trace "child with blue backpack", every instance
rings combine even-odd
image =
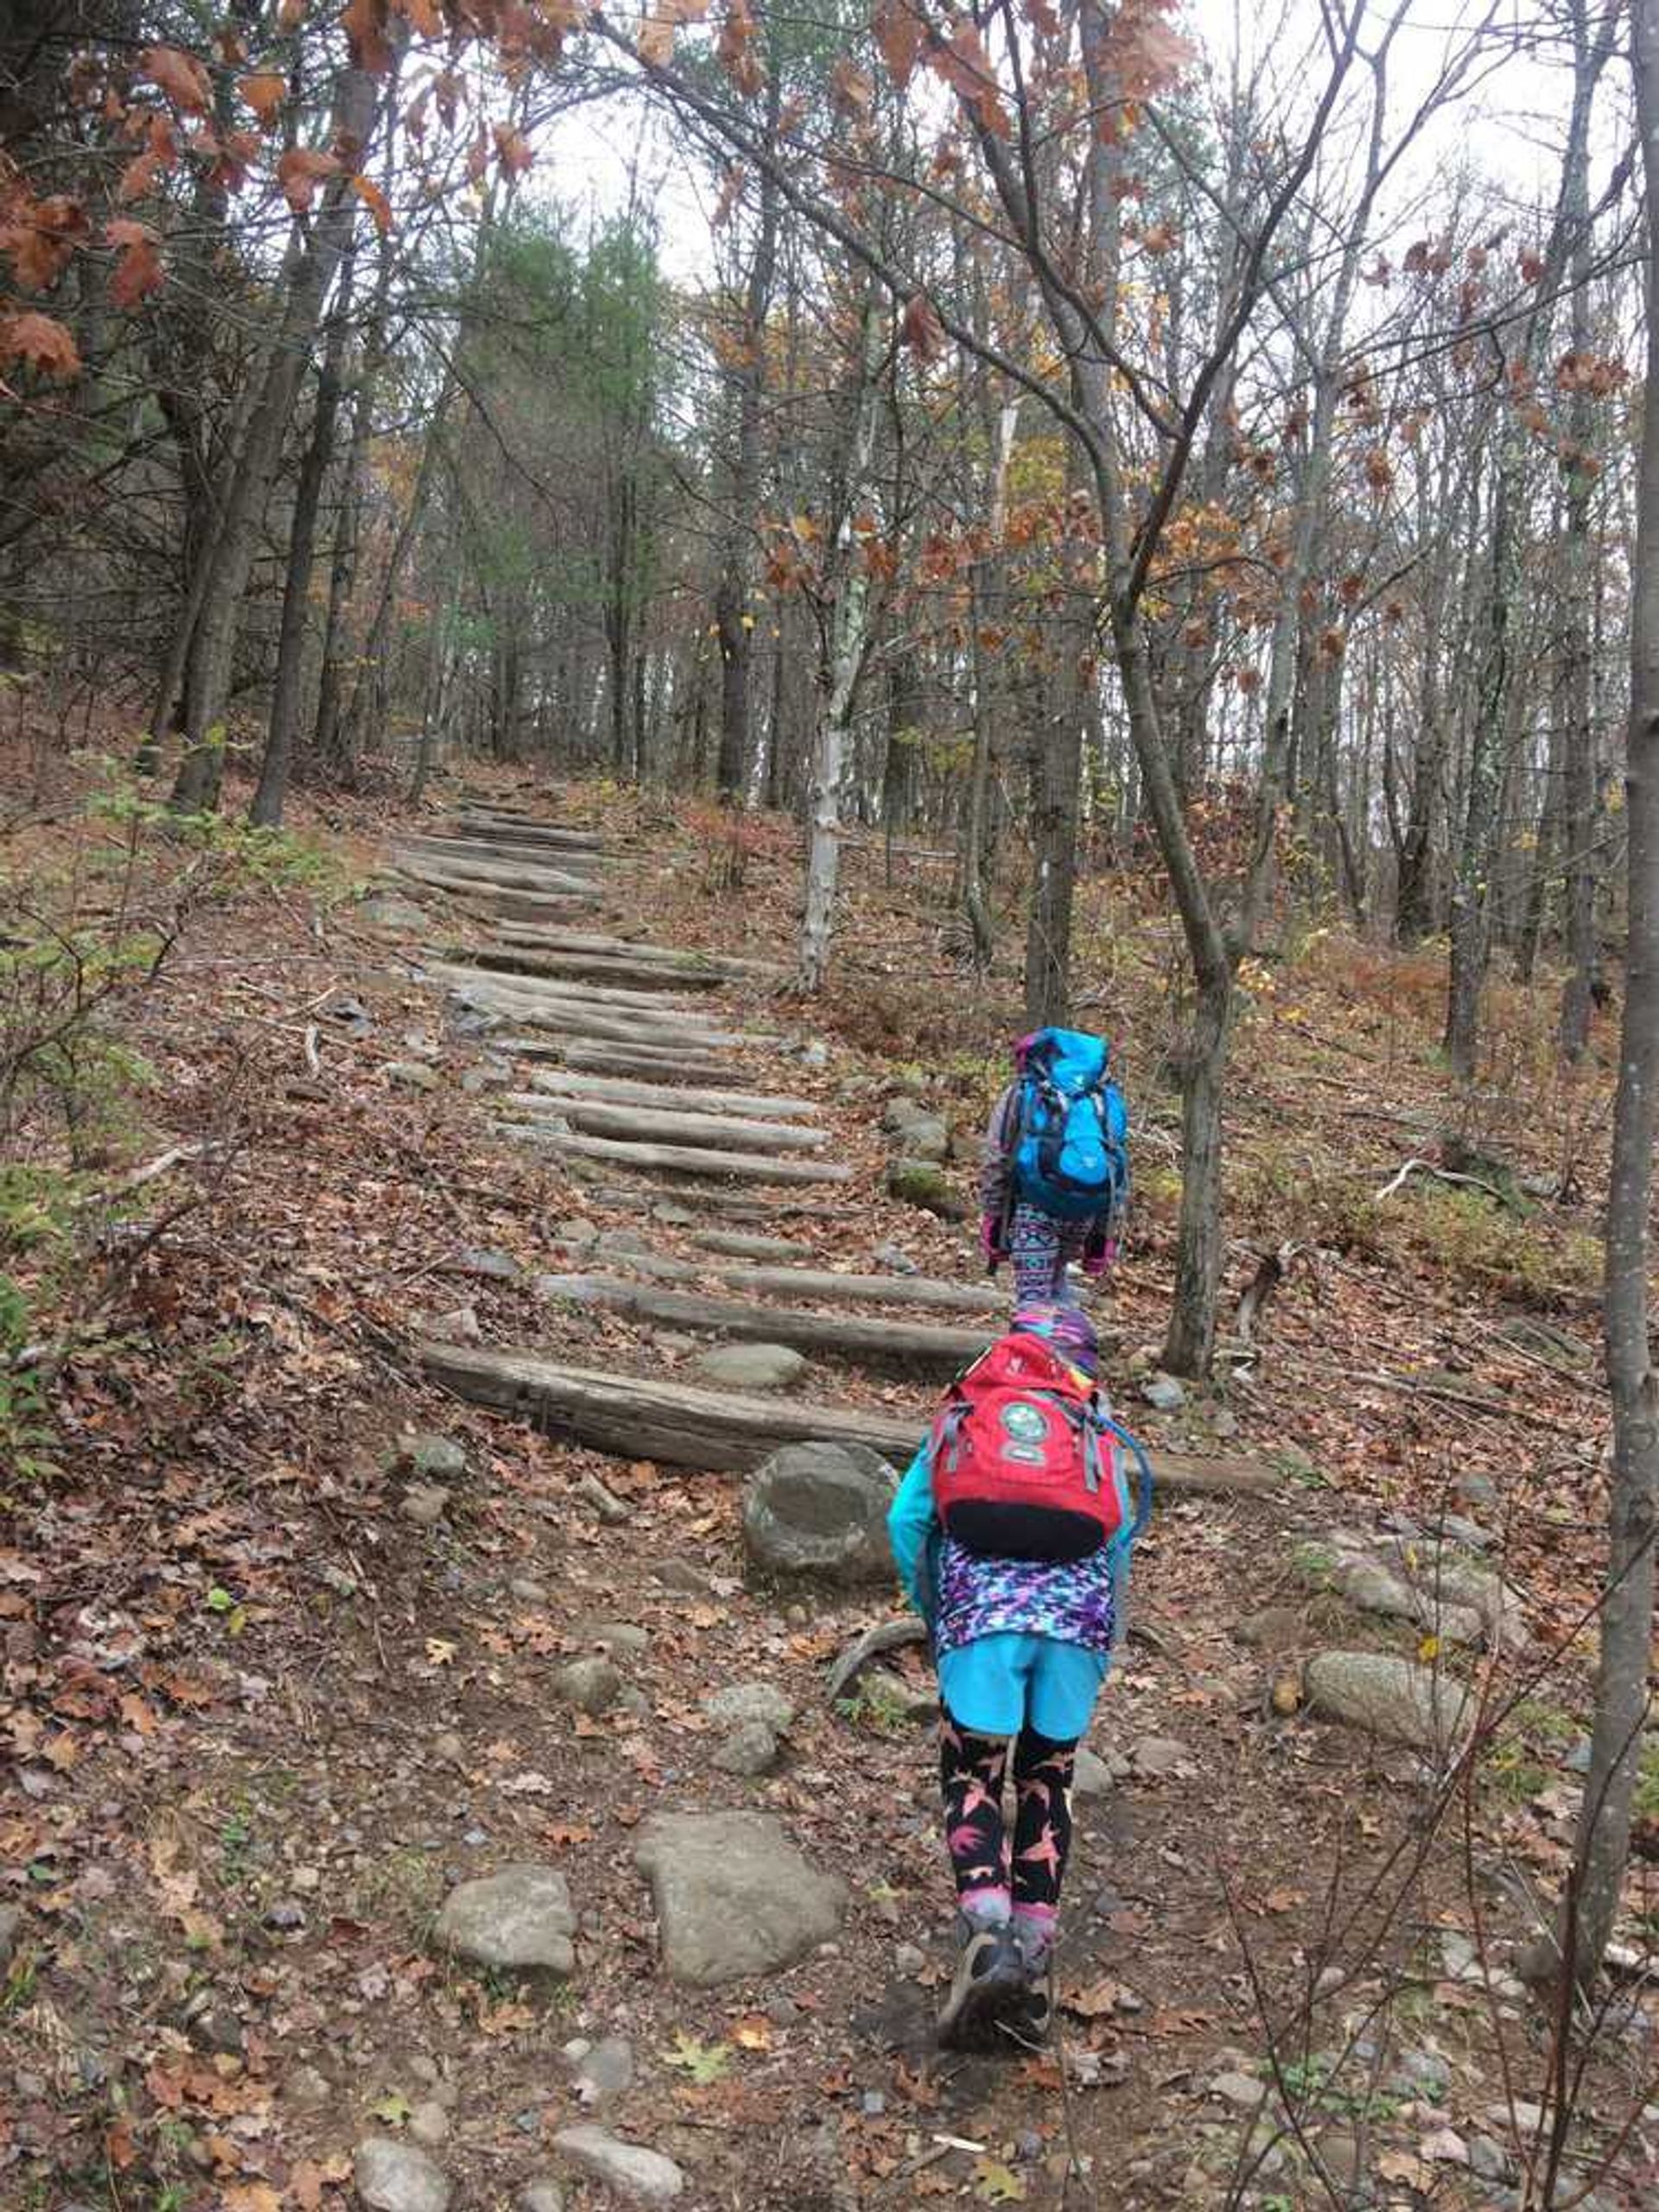
[[[938,2030],[945,2045],[969,2049],[1005,2036],[1035,2044],[1046,2035],[1052,2012],[1051,1963],[1071,1831],[1070,1797],[1077,1747],[1089,1724],[1118,1632],[1128,1557],[1151,1499],[1144,1479],[1138,1511],[1132,1511],[1125,1473],[1111,1447],[1115,1437],[1139,1450],[1112,1422],[1096,1385],[1098,1344],[1090,1319],[1077,1306],[1045,1303],[1016,1310],[1009,1332],[954,1384],[890,1508],[889,1535],[900,1580],[930,1630],[941,1688],[940,1770],[946,1845],[956,1883],[963,1942]],[[1005,1819],[1002,1796],[1011,1778],[1015,1799],[1012,1826]]]
[[[1122,1095],[1108,1077],[1109,1048],[1103,1039],[1051,1027],[1027,1035],[1014,1047],[1015,1074],[993,1112],[985,1140],[981,1181],[981,1249],[992,1274],[1004,1256],[1012,1259],[1016,1305],[1067,1300],[1066,1268],[1078,1261],[1085,1275],[1098,1277],[1114,1262],[1128,1188],[1127,1116]]]

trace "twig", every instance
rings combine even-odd
[[[1373,1204],[1380,1204],[1396,1194],[1413,1173],[1424,1173],[1446,1184],[1477,1188],[1505,1207],[1513,1207],[1514,1200],[1499,1187],[1479,1177],[1440,1168],[1422,1159],[1414,1158],[1407,1160],[1395,1176],[1374,1194]]]

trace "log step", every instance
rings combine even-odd
[[[615,988],[572,977],[563,982],[539,975],[523,975],[493,963],[491,954],[467,948],[423,948],[423,957],[432,973],[465,984],[481,983],[517,992],[532,1002],[550,1001],[648,1013],[655,1020],[666,1015],[696,1025],[710,1018],[705,1007],[686,1002],[679,988],[664,988],[658,977],[644,988]]]
[[[715,1298],[607,1274],[538,1274],[533,1287],[544,1298],[677,1329],[747,1341],[781,1344],[801,1350],[947,1379],[979,1356],[988,1342],[986,1330],[818,1313]]]
[[[467,867],[480,861],[554,868],[559,873],[587,876],[605,868],[607,857],[597,850],[550,846],[514,839],[492,839],[416,833],[406,838],[407,849],[430,855],[441,861],[455,861]]]
[[[610,955],[677,972],[713,973],[731,980],[778,976],[785,971],[776,963],[747,960],[733,956],[671,950],[623,936],[533,924],[512,924],[499,927],[494,933],[501,943],[552,951]]]
[[[823,1129],[734,1116],[669,1109],[665,1103],[652,1108],[572,1097],[552,1098],[539,1091],[505,1093],[501,1103],[516,1113],[551,1117],[556,1123],[592,1135],[748,1151],[801,1151],[819,1148],[829,1141]]]
[[[533,1124],[495,1122],[496,1134],[557,1153],[682,1175],[732,1178],[777,1182],[842,1183],[852,1180],[852,1168],[842,1164],[798,1159],[785,1159],[764,1154],[721,1151],[691,1146],[657,1145],[553,1130]]]
[[[439,888],[463,891],[486,890],[557,893],[568,900],[595,901],[606,893],[604,884],[569,874],[500,864],[438,861],[400,848],[393,855],[392,863],[402,874]]]
[[[783,1096],[714,1089],[671,1088],[664,1082],[639,1081],[558,1070],[539,1070],[530,1077],[534,1090],[552,1097],[603,1100],[620,1104],[662,1104],[714,1114],[753,1115],[762,1118],[815,1119],[822,1110],[816,1102]]]
[[[631,1076],[650,1089],[680,1084],[719,1085],[731,1071],[715,1058],[696,1058],[683,1047],[653,1046],[633,1041],[625,1044],[556,1040],[547,1037],[518,1037],[503,1040],[499,1049],[523,1059],[603,1075]]]
[[[670,989],[678,992],[719,989],[736,979],[716,970],[600,955],[541,950],[513,944],[504,932],[497,931],[487,944],[448,944],[443,948],[444,957],[495,972],[600,985],[612,982],[637,993]]]
[[[925,1413],[903,1418],[875,1409],[802,1404],[789,1399],[748,1396],[690,1385],[562,1365],[531,1353],[427,1341],[416,1348],[426,1372],[467,1402],[518,1415],[550,1437],[626,1458],[721,1471],[743,1471],[784,1444],[817,1440],[865,1443],[902,1470],[913,1454],[926,1425]],[[1280,1485],[1274,1471],[1256,1462],[1159,1452],[1152,1457],[1155,1482],[1166,1491],[1230,1497],[1268,1495]]]
[[[1007,1316],[1007,1300],[988,1286],[917,1276],[855,1274],[806,1267],[731,1263],[715,1259],[707,1265],[661,1253],[649,1255],[651,1273],[657,1280],[690,1283],[712,1280],[724,1288],[759,1296],[830,1302],[840,1305],[907,1306],[931,1310],[953,1310],[998,1319]],[[617,1272],[626,1273],[635,1262],[620,1258],[613,1263]]]

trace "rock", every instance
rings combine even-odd
[[[508,1254],[483,1248],[465,1248],[443,1272],[478,1280],[512,1282],[520,1280],[524,1271],[517,1260]]]
[[[1462,1515],[1448,1513],[1440,1517],[1438,1529],[1441,1535],[1463,1548],[1482,1554],[1489,1550],[1496,1540],[1492,1533],[1474,1521]]]
[[[664,1964],[671,1980],[694,1986],[710,1986],[773,1971],[792,1963],[836,1932],[846,1908],[848,1890],[841,1878],[819,1873],[800,1853],[775,1818],[751,1813],[681,1813],[655,1815],[643,1827],[634,1851],[634,1861],[651,1883],[660,1926]]]
[[[1104,1796],[1112,1786],[1112,1773],[1106,1762],[1090,1750],[1082,1747],[1075,1755],[1072,1794],[1074,1798],[1080,1799]]]
[[[1266,2100],[1269,2092],[1265,2082],[1241,2071],[1230,2070],[1218,2075],[1210,2083],[1208,2094],[1243,2111],[1256,2111]]]
[[[575,1484],[575,1494],[596,1512],[601,1521],[608,1525],[618,1526],[627,1522],[632,1517],[632,1510],[591,1472],[583,1472]]]
[[[753,1777],[768,1771],[776,1761],[779,1747],[774,1732],[761,1721],[752,1720],[742,1723],[723,1741],[712,1756],[711,1764],[721,1771],[744,1777]]]
[[[1450,2127],[1442,2127],[1425,2136],[1418,2145],[1418,2155],[1427,2163],[1468,2165],[1468,2146],[1461,2136]]]
[[[951,1223],[967,1219],[969,1208],[937,1164],[925,1160],[900,1158],[889,1164],[885,1184],[890,1196]]]
[[[404,1516],[420,1527],[433,1527],[443,1517],[448,1503],[449,1492],[441,1485],[427,1483],[414,1483],[406,1490],[401,1500],[400,1509]]]
[[[423,1431],[407,1435],[399,1440],[396,1461],[427,1480],[453,1482],[461,1479],[467,1472],[467,1462],[464,1448],[452,1440]]]
[[[817,1576],[841,1588],[889,1587],[893,1573],[887,1535],[887,1515],[898,1480],[888,1464],[867,1446],[813,1442],[785,1446],[759,1465],[747,1480],[743,1508],[743,1531],[747,1554],[753,1566],[768,1574]]]
[[[920,1948],[912,1943],[905,1942],[894,1947],[893,1961],[895,1969],[901,1976],[912,1979],[921,1974],[926,1969],[926,1955]]]
[[[0,1976],[3,1975],[10,1966],[22,1925],[23,1915],[22,1907],[15,1905],[0,1906]]]
[[[712,1580],[706,1571],[688,1560],[671,1558],[658,1564],[654,1570],[655,1579],[661,1586],[688,1595],[703,1597],[712,1593]]]
[[[765,2009],[766,2017],[772,2025],[785,2029],[798,2024],[802,2017],[801,2007],[786,1994],[781,1993],[769,2000]]]
[[[596,2106],[623,2093],[631,2086],[635,2074],[633,2046],[624,2037],[607,2037],[591,2047],[578,2063],[575,2085],[583,2107]]]
[[[918,1262],[900,1247],[893,1243],[886,1243],[874,1248],[872,1256],[878,1268],[900,1275],[914,1275],[920,1272]]]
[[[739,1391],[781,1389],[798,1381],[808,1364],[801,1352],[789,1346],[757,1342],[718,1344],[701,1353],[692,1363],[692,1371],[700,1382]]]
[[[905,1092],[899,1092],[888,1098],[880,1114],[880,1126],[884,1133],[895,1135],[900,1134],[913,1120],[929,1118],[926,1109],[917,1097]]]
[[[483,1330],[475,1306],[464,1305],[431,1316],[423,1324],[423,1333],[437,1341],[452,1344],[480,1344],[483,1339]]]
[[[650,1649],[649,1631],[635,1624],[619,1620],[595,1619],[575,1624],[569,1631],[573,1637],[608,1655],[621,1652],[641,1656]]]
[[[937,1689],[926,1684],[918,1685],[893,1669],[870,1668],[861,1675],[856,1694],[910,1721],[933,1721],[939,1714],[939,1700]]]
[[[353,2181],[359,2200],[372,2212],[446,2212],[451,2198],[451,2183],[423,2151],[407,2142],[372,2137],[358,2145],[353,2156]]]
[[[1426,1667],[1391,1654],[1328,1650],[1309,1660],[1304,1674],[1309,1706],[1324,1717],[1357,1726],[1386,1740],[1421,1749],[1445,1751],[1460,1736],[1471,1713],[1473,1701],[1459,1683]]]
[[[652,1253],[652,1241],[643,1231],[625,1228],[605,1230],[596,1236],[594,1247],[596,1256],[603,1258],[620,1257],[630,1258]]]
[[[596,2126],[579,2126],[560,2131],[553,2139],[555,2150],[623,2196],[641,2203],[659,2204],[675,2202],[685,2188],[685,2176],[671,2158],[644,2146],[626,2143]]]
[[[420,1061],[393,1061],[386,1064],[384,1072],[387,1080],[393,1087],[424,1092],[434,1092],[439,1088],[439,1077],[432,1067]]]
[[[446,2140],[450,2132],[450,2120],[444,2106],[435,2099],[428,2099],[418,2103],[411,2109],[407,2123],[408,2134],[416,2141],[429,2147],[434,2147]]]
[[[1419,2050],[1404,2053],[1399,2062],[1398,2076],[1414,2093],[1437,2102],[1446,2095],[1451,2083],[1451,2069],[1448,2063],[1439,2052]]]
[[[592,1717],[605,1712],[616,1703],[624,1688],[623,1678],[611,1661],[601,1656],[575,1659],[553,1670],[549,1685],[558,1700]]]
[[[558,1226],[552,1233],[552,1243],[569,1252],[583,1252],[590,1250],[598,1243],[601,1233],[596,1224],[584,1218],[577,1217]]]
[[[541,2180],[527,2184],[518,2198],[517,2212],[564,2212],[565,2202],[563,2191],[557,2183],[550,2180]]]
[[[799,1057],[804,1066],[815,1070],[825,1069],[829,1064],[830,1053],[828,1045],[820,1039],[810,1039],[800,1048]]]
[[[1346,2130],[1336,2129],[1322,2133],[1317,2139],[1316,2146],[1321,2167],[1346,2199],[1357,2187],[1363,2168],[1362,2146],[1358,2139]]]
[[[1465,1471],[1456,1476],[1453,1486],[1463,1503],[1478,1510],[1492,1508],[1498,1503],[1497,1487],[1491,1478],[1477,1471]]]
[[[1454,1644],[1477,1646],[1484,1641],[1486,1630],[1483,1615],[1473,1608],[1442,1601],[1437,1605],[1428,1592],[1397,1578],[1387,1568],[1372,1560],[1357,1559],[1343,1565],[1336,1573],[1337,1587],[1346,1600],[1360,1611],[1379,1616],[1408,1620]]]
[[[1535,2101],[1517,2099],[1512,2107],[1501,2103],[1490,2106],[1484,2114],[1485,2124],[1496,2131],[1507,2133],[1512,2129],[1521,2137],[1536,2137],[1545,2125],[1545,2107]]]
[[[464,1763],[466,1754],[463,1738],[454,1731],[442,1731],[434,1736],[432,1745],[433,1755],[446,1764],[459,1766]]]
[[[1141,1385],[1141,1395],[1154,1410],[1169,1413],[1180,1409],[1186,1403],[1186,1390],[1177,1378],[1159,1371],[1146,1379]]]
[[[1236,1624],[1234,1633],[1238,1642],[1248,1647],[1279,1653],[1292,1649],[1305,1640],[1307,1633],[1306,1617],[1300,1609],[1288,1605],[1267,1607],[1246,1617]]]
[[[364,899],[358,910],[359,918],[370,926],[406,935],[426,935],[433,926],[426,912],[398,891],[380,891]]]
[[[1581,1776],[1589,1773],[1593,1754],[1592,1739],[1585,1737],[1573,1745],[1564,1755],[1561,1763],[1567,1771]]]
[[[759,1723],[778,1735],[787,1732],[795,1719],[797,1707],[787,1694],[776,1685],[761,1680],[736,1682],[708,1695],[702,1701],[703,1709],[714,1720],[733,1724]]]
[[[496,1874],[462,1883],[449,1894],[434,1929],[438,1942],[459,1956],[488,1968],[540,1971],[567,1978],[574,1967],[573,1936],[575,1923],[564,1875],[552,1868],[532,1861],[511,1865]]]
[[[1198,1770],[1189,1750],[1177,1740],[1147,1736],[1135,1744],[1128,1753],[1132,1769],[1136,1778],[1179,1779],[1192,1778]]]
[[[280,2094],[283,2103],[300,2113],[314,2112],[326,2107],[333,2094],[333,2085],[315,2066],[301,2064],[295,2067],[283,2081]]]
[[[913,1112],[902,1124],[898,1133],[906,1159],[909,1160],[927,1163],[940,1163],[950,1158],[951,1133],[949,1125],[941,1116]]]
[[[512,1579],[509,1584],[509,1594],[519,1603],[534,1606],[543,1606],[549,1602],[549,1593],[544,1586],[532,1578],[520,1577]]]

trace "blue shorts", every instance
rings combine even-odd
[[[941,1694],[950,1717],[960,1726],[983,1735],[1015,1736],[1027,1726],[1056,1742],[1080,1738],[1086,1732],[1109,1662],[1104,1654],[1047,1637],[1025,1632],[1001,1632],[983,1637],[943,1654],[938,1664]]]

